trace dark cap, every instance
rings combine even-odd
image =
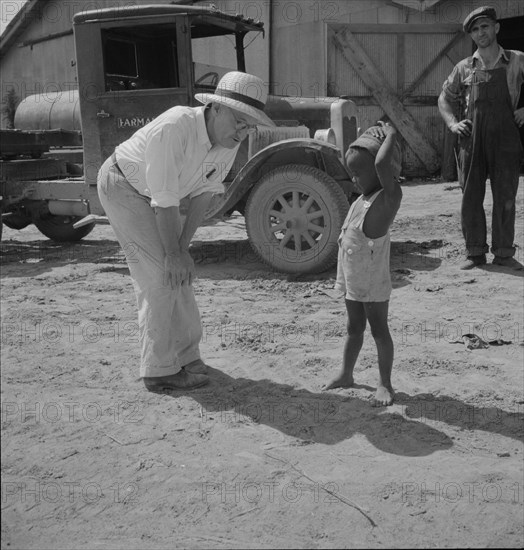
[[[354,141],[350,144],[347,152],[346,153],[346,166],[348,161],[348,157],[351,153],[350,149],[366,149],[375,159],[381,146],[385,139],[378,138],[373,135],[376,129],[381,128],[377,126],[374,126],[369,128]],[[391,161],[392,174],[396,180],[399,177],[402,166],[402,158],[401,149],[397,140],[394,147],[394,151]]]
[[[475,21],[480,18],[487,18],[497,21],[497,17],[495,9],[489,6],[482,6],[472,11],[465,19],[463,24],[463,28],[466,33],[469,33],[472,26]]]

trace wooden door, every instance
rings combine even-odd
[[[425,176],[436,173],[440,169],[445,133],[445,126],[438,111],[437,101],[443,83],[457,62],[471,53],[471,43],[458,24],[419,25],[415,24],[386,24],[374,25],[328,24],[328,95],[347,96],[359,105],[362,131],[385,117],[395,125],[402,137],[403,153],[403,174],[409,176]]]

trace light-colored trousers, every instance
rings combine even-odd
[[[164,251],[156,224],[154,211],[150,205],[150,200],[137,192],[118,171],[110,157],[102,166],[98,174],[98,193],[101,203],[126,257],[135,290],[138,309],[139,337],[141,352],[140,377],[155,377],[171,375],[180,371],[181,367],[200,357],[199,345],[202,335],[201,321],[192,286],[186,284],[173,289],[164,282]]]

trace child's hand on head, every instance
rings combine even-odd
[[[378,126],[374,127],[371,133],[374,137],[384,140],[388,134],[395,134],[397,133],[396,129],[389,123],[380,120],[376,122]]]

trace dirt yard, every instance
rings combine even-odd
[[[195,287],[204,326],[202,357],[212,366],[210,386],[187,393],[157,394],[146,392],[139,378],[136,314],[132,286],[123,257],[109,226],[99,226],[79,245],[58,245],[46,239],[32,226],[18,232],[4,228],[2,247],[2,549],[337,548],[523,547],[523,272],[490,265],[467,272],[457,270],[463,248],[459,220],[460,190],[455,182],[410,182],[404,186],[404,200],[392,233],[392,274],[394,287],[389,317],[396,352],[393,378],[397,401],[389,408],[371,408],[377,378],[376,349],[368,330],[356,371],[356,388],[321,392],[321,386],[339,370],[345,330],[344,302],[332,294],[335,269],[320,275],[295,278],[273,272],[255,259],[248,244],[241,217],[199,230],[193,251],[199,271]],[[524,263],[523,185],[518,194],[517,259]],[[469,332],[498,345],[468,350],[460,337]]]

